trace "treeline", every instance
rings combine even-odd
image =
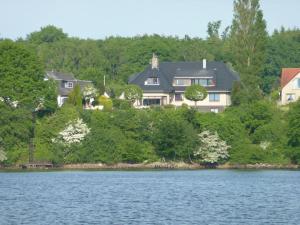
[[[168,37],[156,35],[151,35],[137,36],[132,38],[114,37],[110,37],[104,40],[81,39],[69,37],[61,29],[51,26],[44,27],[40,31],[29,34],[26,40],[18,40],[35,49],[44,64],[46,70],[53,70],[65,72],[71,72],[79,79],[92,80],[100,88],[103,84],[103,76],[105,75],[109,84],[122,84],[127,83],[128,77],[133,74],[141,71],[148,65],[153,52],[159,55],[159,61],[200,61],[204,58],[211,60],[223,61],[229,64],[235,64],[232,47],[230,47],[231,37],[228,33],[219,35],[220,23],[216,22],[209,25],[210,26],[215,25],[212,33],[210,32],[207,39],[185,37],[181,39],[177,37]],[[282,67],[298,67],[300,64],[300,30],[296,29],[292,30],[286,30],[283,28],[266,37],[265,57],[261,59],[263,67],[259,75],[261,78],[259,85],[266,95],[273,90],[277,90],[279,86],[279,79]],[[208,27],[208,31],[212,29]]]
[[[132,108],[126,109],[115,109],[111,112],[82,110],[68,103],[53,114],[39,119],[36,124],[34,139],[35,148],[34,157],[35,161],[47,161],[58,165],[66,163],[115,163],[119,162],[136,163],[159,161],[178,161],[208,163],[222,163],[227,162],[235,164],[260,163],[285,164],[300,163],[300,101],[293,105],[289,111],[282,111],[273,103],[265,101],[260,101],[255,103],[228,108],[223,114],[207,113],[201,113],[185,107],[176,109],[171,107],[137,110]],[[7,106],[1,105],[1,121],[5,121],[5,127],[1,126],[2,135],[3,139],[7,154],[6,164],[22,163],[28,161],[28,129],[31,125],[29,115],[20,110],[13,110]],[[226,141],[226,152],[218,152],[219,145],[222,141]],[[210,132],[205,138],[198,137],[205,132]],[[78,119],[82,119],[82,124],[74,125]],[[213,139],[212,135],[218,135],[217,139]],[[81,129],[85,130],[81,136]],[[85,128],[79,128],[84,124]],[[200,151],[200,155],[196,154]]]

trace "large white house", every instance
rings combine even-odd
[[[137,85],[141,87],[143,91],[143,97],[142,101],[137,101],[135,104],[136,107],[147,107],[151,105],[165,105],[170,104],[176,106],[181,106],[182,104],[186,104],[190,106],[194,106],[194,102],[189,100],[184,97],[185,88],[193,84],[198,84],[205,87],[208,92],[207,98],[197,103],[197,108],[202,111],[207,111],[217,112],[222,111],[231,104],[231,100],[230,96],[232,87],[234,82],[239,80],[238,74],[231,70],[225,63],[217,61],[211,61],[207,62],[205,59],[201,62],[165,62],[159,63],[158,58],[154,53],[150,64],[143,72],[134,75],[129,78],[129,83]]]
[[[282,69],[281,78],[281,104],[283,105],[287,104],[291,102],[297,101],[300,97],[300,68],[284,68]]]

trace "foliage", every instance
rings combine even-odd
[[[234,18],[232,24],[230,38],[232,54],[233,54],[233,61],[235,68],[239,73],[246,90],[246,94],[250,100],[257,99],[260,95],[259,85],[260,83],[260,75],[263,69],[265,61],[266,42],[267,40],[266,23],[263,18],[263,14],[260,9],[259,0],[234,0]]]
[[[98,103],[99,101],[100,105],[104,105],[103,106],[104,111],[111,111],[113,106],[113,103],[111,99],[103,95],[101,95],[98,100]]]
[[[85,123],[83,123],[82,119],[77,119],[77,120],[69,122],[64,130],[60,132],[59,133],[57,138],[51,140],[55,143],[61,143],[64,145],[68,146],[75,143],[80,143],[90,131],[90,130]]]
[[[42,98],[47,103],[52,106],[51,101],[54,102],[56,98],[50,94],[54,92],[53,85],[49,85],[43,81],[44,75],[43,67],[40,61],[37,57],[33,51],[27,48],[21,44],[10,41],[0,41],[0,77],[1,81],[0,83],[1,97],[8,97],[12,101],[17,101],[21,106],[24,105],[32,110],[39,105]],[[45,107],[48,107],[48,104],[44,104]]]
[[[82,92],[81,92],[79,84],[76,84],[74,88],[69,94],[67,99],[67,103],[77,107],[80,108],[82,108],[82,101],[83,99]]]
[[[45,27],[42,27],[40,31],[34,32],[30,34],[27,36],[27,40],[34,43],[40,44],[45,42],[46,43],[50,43],[54,42],[67,38],[67,34],[63,33],[62,29],[56,27],[52,25],[49,25]]]
[[[168,160],[191,160],[192,154],[197,144],[197,135],[191,124],[184,120],[180,114],[182,112],[177,112],[173,109],[167,109],[160,111],[156,119],[153,123],[153,143],[157,152],[160,157],[163,157]]]
[[[6,160],[7,160],[6,151],[5,153],[3,149],[0,149],[0,163]]]
[[[205,88],[199,85],[192,85],[188,87],[187,87],[184,94],[186,98],[190,100],[195,102],[195,106],[197,102],[197,101],[201,101],[205,99],[207,96],[207,92]]]
[[[132,102],[132,104],[136,101],[141,99],[143,94],[143,92],[141,88],[139,86],[135,85],[127,85],[124,89],[124,94],[125,98],[131,102]]]
[[[89,85],[85,86],[82,93],[85,100],[85,101],[89,101],[92,99],[90,98],[94,98],[96,97],[98,93],[97,89],[92,86],[94,85]]]
[[[199,134],[200,141],[201,143],[199,149],[198,148],[195,152],[194,150],[194,157],[199,158],[200,162],[204,163],[213,164],[218,162],[223,161],[229,157],[228,149],[231,147],[227,145],[226,141],[221,140],[217,132],[213,133],[212,133],[208,131],[204,131]]]

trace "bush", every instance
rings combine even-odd
[[[98,100],[99,104],[102,105],[103,105],[103,110],[106,111],[112,111],[113,103],[111,99],[103,95],[101,95]]]
[[[113,105],[115,109],[126,110],[130,109],[131,108],[131,104],[128,100],[118,99],[114,98],[116,99],[112,99]]]

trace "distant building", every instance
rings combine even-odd
[[[58,85],[58,90],[57,103],[59,107],[61,107],[67,99],[69,94],[77,84],[79,84],[82,91],[84,87],[92,83],[91,81],[87,81],[75,79],[73,75],[72,74],[60,73],[61,72],[48,71],[45,76],[45,80],[53,79],[53,80],[57,81]]]
[[[300,97],[300,68],[284,68],[282,69],[281,78],[281,104],[283,105],[287,104],[291,102],[297,101]]]
[[[208,92],[207,98],[197,103],[197,107],[202,111],[209,111],[216,112],[223,111],[225,107],[229,106],[231,103],[230,95],[234,81],[239,81],[239,76],[226,65],[222,62],[214,61],[207,62],[205,59],[201,62],[161,62],[160,64],[158,58],[154,53],[150,64],[143,72],[134,75],[129,78],[129,83],[137,85],[141,87],[143,91],[143,100],[135,103],[135,107],[147,107],[151,105],[165,105],[170,104],[176,106],[181,106],[183,103],[193,107],[195,102],[187,100],[184,96],[184,92],[187,87],[193,84],[198,84],[205,87]]]

